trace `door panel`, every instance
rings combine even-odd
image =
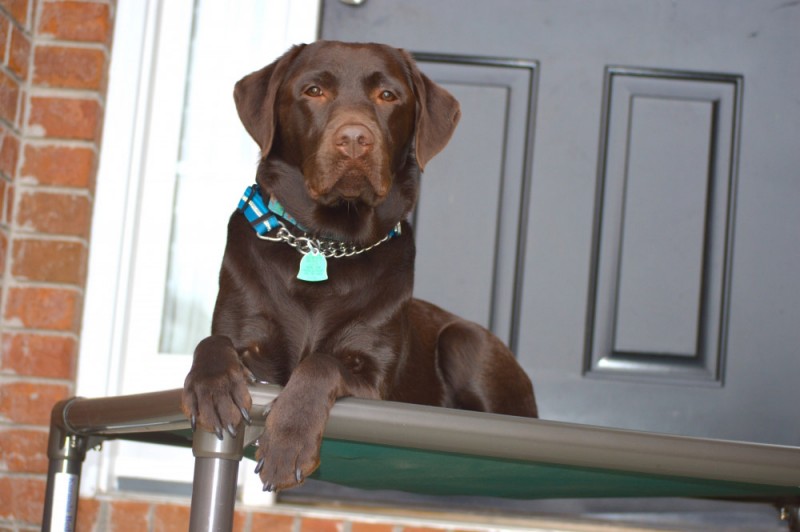
[[[595,253],[593,257],[587,337],[587,371],[719,384],[726,355],[725,342],[728,313],[732,223],[738,142],[741,77],[611,68],[607,70],[600,149],[601,166],[595,221]]]
[[[423,63],[423,69],[464,99],[466,116],[456,139],[426,170],[417,227],[420,245],[417,293],[490,326],[509,342],[534,383],[543,418],[683,434],[800,445],[800,425],[797,421],[800,324],[800,177],[800,109],[795,94],[800,82],[800,7],[792,2],[735,0],[692,1],[450,0],[367,0],[359,8],[328,0],[323,3],[322,38],[386,42],[416,52],[460,58],[507,58],[537,67],[527,108],[514,107],[494,85],[448,78],[447,68],[459,69],[458,61]],[[481,198],[488,199],[475,223],[496,224],[497,232],[447,227],[447,201],[457,202],[453,217],[461,225]],[[501,173],[496,137],[506,123]],[[506,122],[497,115],[505,105]]]

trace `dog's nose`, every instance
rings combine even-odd
[[[334,137],[337,150],[350,158],[357,158],[362,156],[369,152],[374,143],[374,138],[369,129],[362,125],[358,124],[346,124],[338,129]]]

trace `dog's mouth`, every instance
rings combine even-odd
[[[315,202],[327,206],[334,206],[342,204],[361,204],[371,207],[377,207],[385,200],[389,192],[390,180],[362,164],[355,164],[352,160],[341,168],[336,168],[339,172],[328,174],[321,178],[308,180],[306,184],[309,195]]]
[[[317,203],[329,207],[356,205],[355,206],[363,205],[374,208],[381,204],[384,200],[386,196],[380,196],[369,190],[352,190],[345,188],[339,189],[322,194],[309,191],[310,197]]]

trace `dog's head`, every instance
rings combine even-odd
[[[330,209],[369,210],[381,206],[405,178],[414,179],[413,195],[415,201],[418,173],[448,142],[460,117],[459,103],[450,94],[421,73],[408,52],[384,45],[320,41],[312,44],[295,46],[273,63],[245,77],[236,84],[234,96],[239,115],[246,129],[260,147],[262,161],[275,161],[274,168],[294,169],[294,179],[303,183],[306,196],[316,205]]]

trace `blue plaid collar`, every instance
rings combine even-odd
[[[279,227],[285,227],[287,223],[295,227],[304,233],[310,232],[295,220],[273,196],[266,205],[258,187],[258,183],[247,187],[239,201],[238,208],[239,212],[243,213],[252,227],[261,237]],[[400,234],[400,222],[388,233],[387,238],[392,238]]]
[[[258,234],[262,236],[279,227],[283,226],[285,221],[304,232],[308,232],[292,216],[286,213],[282,205],[272,196],[266,205],[256,183],[246,189],[239,202],[238,207],[239,212],[243,213],[252,227]]]

